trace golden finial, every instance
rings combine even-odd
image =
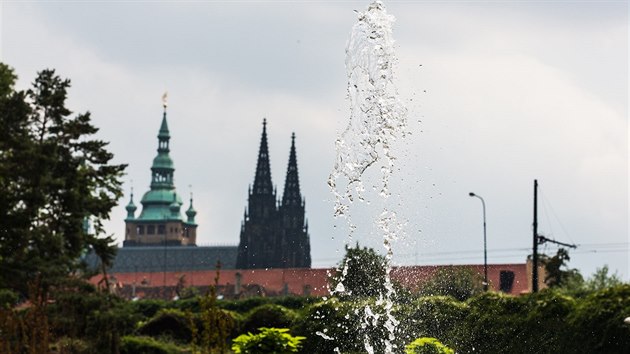
[[[162,97],[162,101],[164,109],[166,109],[168,105],[168,100],[167,102],[168,97],[168,93],[169,92],[165,91]]]

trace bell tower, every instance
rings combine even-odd
[[[190,207],[187,213],[188,220],[184,221],[181,214],[182,199],[175,189],[174,180],[174,163],[170,156],[170,133],[167,121],[167,108],[166,93],[163,97],[163,115],[161,125],[157,136],[158,140],[157,156],[153,160],[151,171],[151,177],[150,190],[145,193],[141,200],[142,210],[139,216],[135,217],[136,206],[133,202],[133,191],[129,203],[126,208],[128,214],[125,220],[126,228],[124,246],[153,246],[157,245],[192,246],[196,245],[196,231],[197,225],[194,220],[196,213],[192,206],[192,196],[190,202]]]

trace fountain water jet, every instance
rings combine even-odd
[[[351,243],[353,234],[356,228],[351,219],[350,208],[355,199],[365,202],[364,172],[374,164],[380,163],[381,181],[379,195],[384,201],[390,196],[389,181],[396,158],[391,149],[393,142],[406,135],[406,109],[399,98],[394,82],[393,67],[396,62],[392,32],[392,24],[396,19],[387,13],[384,6],[379,0],[368,6],[367,10],[358,14],[358,20],[352,29],[346,50],[346,67],[348,79],[348,95],[350,103],[350,117],[348,126],[336,141],[336,160],[328,182],[335,199],[334,216],[345,218],[348,224],[349,234],[346,244]],[[381,294],[376,304],[384,308],[385,314],[376,313],[368,306],[364,307],[363,326],[376,326],[380,317],[384,316],[388,336],[383,341],[386,354],[394,352],[395,330],[398,322],[392,314],[394,290],[390,277],[391,261],[393,255],[392,242],[396,239],[401,227],[396,218],[396,213],[385,206],[380,215],[376,217],[375,224],[381,235],[386,252],[386,261],[385,294]],[[332,290],[332,295],[346,292],[343,282],[347,271],[347,262],[341,273],[341,278],[336,288]],[[374,353],[374,348],[366,334],[363,345],[368,353]],[[339,187],[340,181],[346,187]]]

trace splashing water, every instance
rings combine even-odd
[[[384,201],[390,196],[389,181],[396,159],[391,149],[393,143],[400,137],[404,137],[406,133],[406,109],[400,100],[394,83],[393,66],[396,62],[391,27],[396,18],[387,14],[384,6],[379,0],[368,6],[367,10],[358,14],[358,20],[352,29],[346,50],[346,66],[348,81],[348,95],[350,102],[350,118],[348,126],[336,141],[337,157],[328,183],[335,197],[334,216],[347,219],[349,234],[346,244],[351,243],[356,226],[351,222],[350,207],[355,200],[365,201],[363,177],[365,171],[374,164],[380,163],[381,181],[379,195]],[[386,263],[385,292],[376,303],[384,309],[385,327],[389,334],[383,341],[386,353],[393,353],[394,349],[395,330],[398,322],[392,314],[394,290],[390,277],[392,252],[392,242],[396,240],[401,227],[396,218],[396,213],[385,208],[374,223],[382,235],[386,254]],[[382,314],[374,313],[373,309],[365,307],[362,326],[375,326]],[[341,273],[340,283],[331,293],[343,293],[345,289],[343,282],[347,273],[347,262]],[[366,334],[364,346],[368,353],[374,353],[374,347]],[[345,188],[337,186],[341,182],[345,184]]]

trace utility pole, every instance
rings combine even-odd
[[[538,234],[537,205],[537,194],[538,184],[537,180],[534,180],[534,196],[533,219],[533,251],[532,262],[533,266],[532,275],[532,292],[534,293],[539,291],[538,283]]]
[[[533,251],[532,262],[533,266],[532,273],[532,293],[538,292],[539,288],[538,283],[539,283],[538,278],[538,245],[547,242],[553,243],[561,246],[565,246],[571,248],[577,248],[577,245],[560,242],[546,237],[538,234],[537,206],[538,183],[537,180],[534,180],[534,188],[533,231]]]

